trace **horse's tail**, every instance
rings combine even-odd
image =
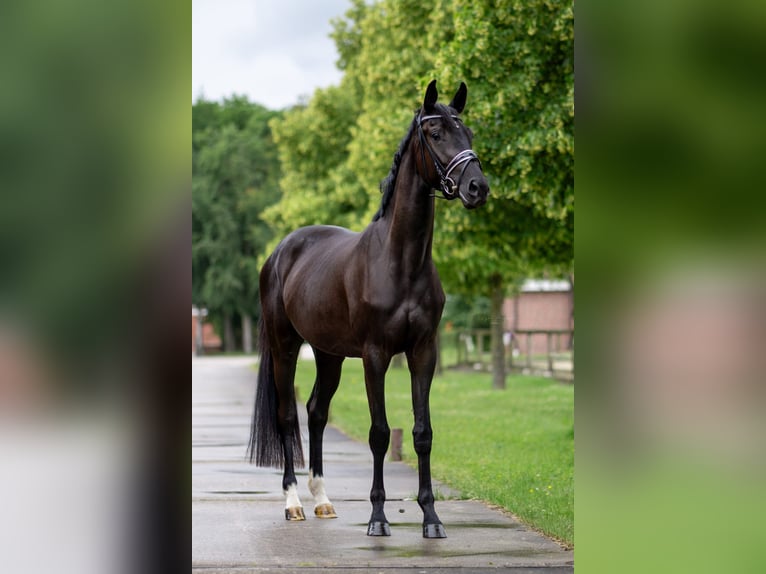
[[[279,404],[274,374],[273,359],[264,322],[262,318],[259,323],[259,346],[260,362],[257,380],[257,387],[247,454],[251,463],[255,462],[257,466],[284,468],[284,453],[282,443],[282,434],[280,430],[277,416]],[[296,423],[289,436],[284,438],[292,443],[295,462],[298,466],[303,466],[303,452],[299,425]]]

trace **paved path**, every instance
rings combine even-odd
[[[385,462],[386,511],[393,534],[389,537],[367,537],[365,528],[372,508],[368,499],[372,475],[372,459],[368,446],[354,441],[329,425],[324,439],[327,492],[340,518],[324,521],[313,517],[313,501],[308,491],[306,470],[298,471],[299,491],[308,518],[305,522],[285,522],[280,470],[258,468],[244,461],[256,378],[251,358],[197,358],[192,360],[192,571],[210,574],[226,572],[289,574],[293,572],[325,573],[450,574],[474,572],[573,573],[573,554],[508,517],[476,501],[454,500],[437,501],[437,511],[447,530],[447,539],[433,540],[422,539],[422,514],[414,498],[418,484],[416,471],[401,462]],[[448,496],[451,490],[435,482],[435,488]],[[301,414],[304,439],[307,435],[304,410]]]

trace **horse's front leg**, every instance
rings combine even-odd
[[[368,536],[390,536],[390,529],[388,521],[384,513],[384,505],[386,497],[383,478],[383,468],[384,458],[390,442],[390,429],[387,421],[385,405],[385,376],[391,357],[383,355],[377,352],[370,352],[363,357],[366,388],[371,419],[371,426],[369,434],[369,442],[374,461],[373,480],[370,496],[372,507],[372,512],[367,531]]]
[[[413,438],[414,448],[418,457],[419,488],[418,495],[418,502],[424,514],[423,527],[423,537],[428,538],[446,538],[446,532],[434,509],[434,498],[431,479],[430,458],[432,443],[432,430],[430,418],[429,395],[436,362],[436,342],[432,340],[420,345],[407,354],[409,368],[411,375],[412,398],[414,417]]]

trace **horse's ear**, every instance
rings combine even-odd
[[[458,114],[462,113],[465,106],[467,95],[467,85],[462,81],[455,95],[449,105],[456,110]]]
[[[429,84],[427,88],[424,100],[423,106],[423,110],[427,113],[432,112],[435,105],[438,97],[438,93],[436,87],[436,80],[432,80]]]

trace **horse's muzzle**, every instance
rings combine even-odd
[[[459,194],[465,208],[472,209],[479,207],[485,203],[490,192],[487,180],[483,177],[474,177],[468,182],[467,189],[463,190],[459,190]]]

